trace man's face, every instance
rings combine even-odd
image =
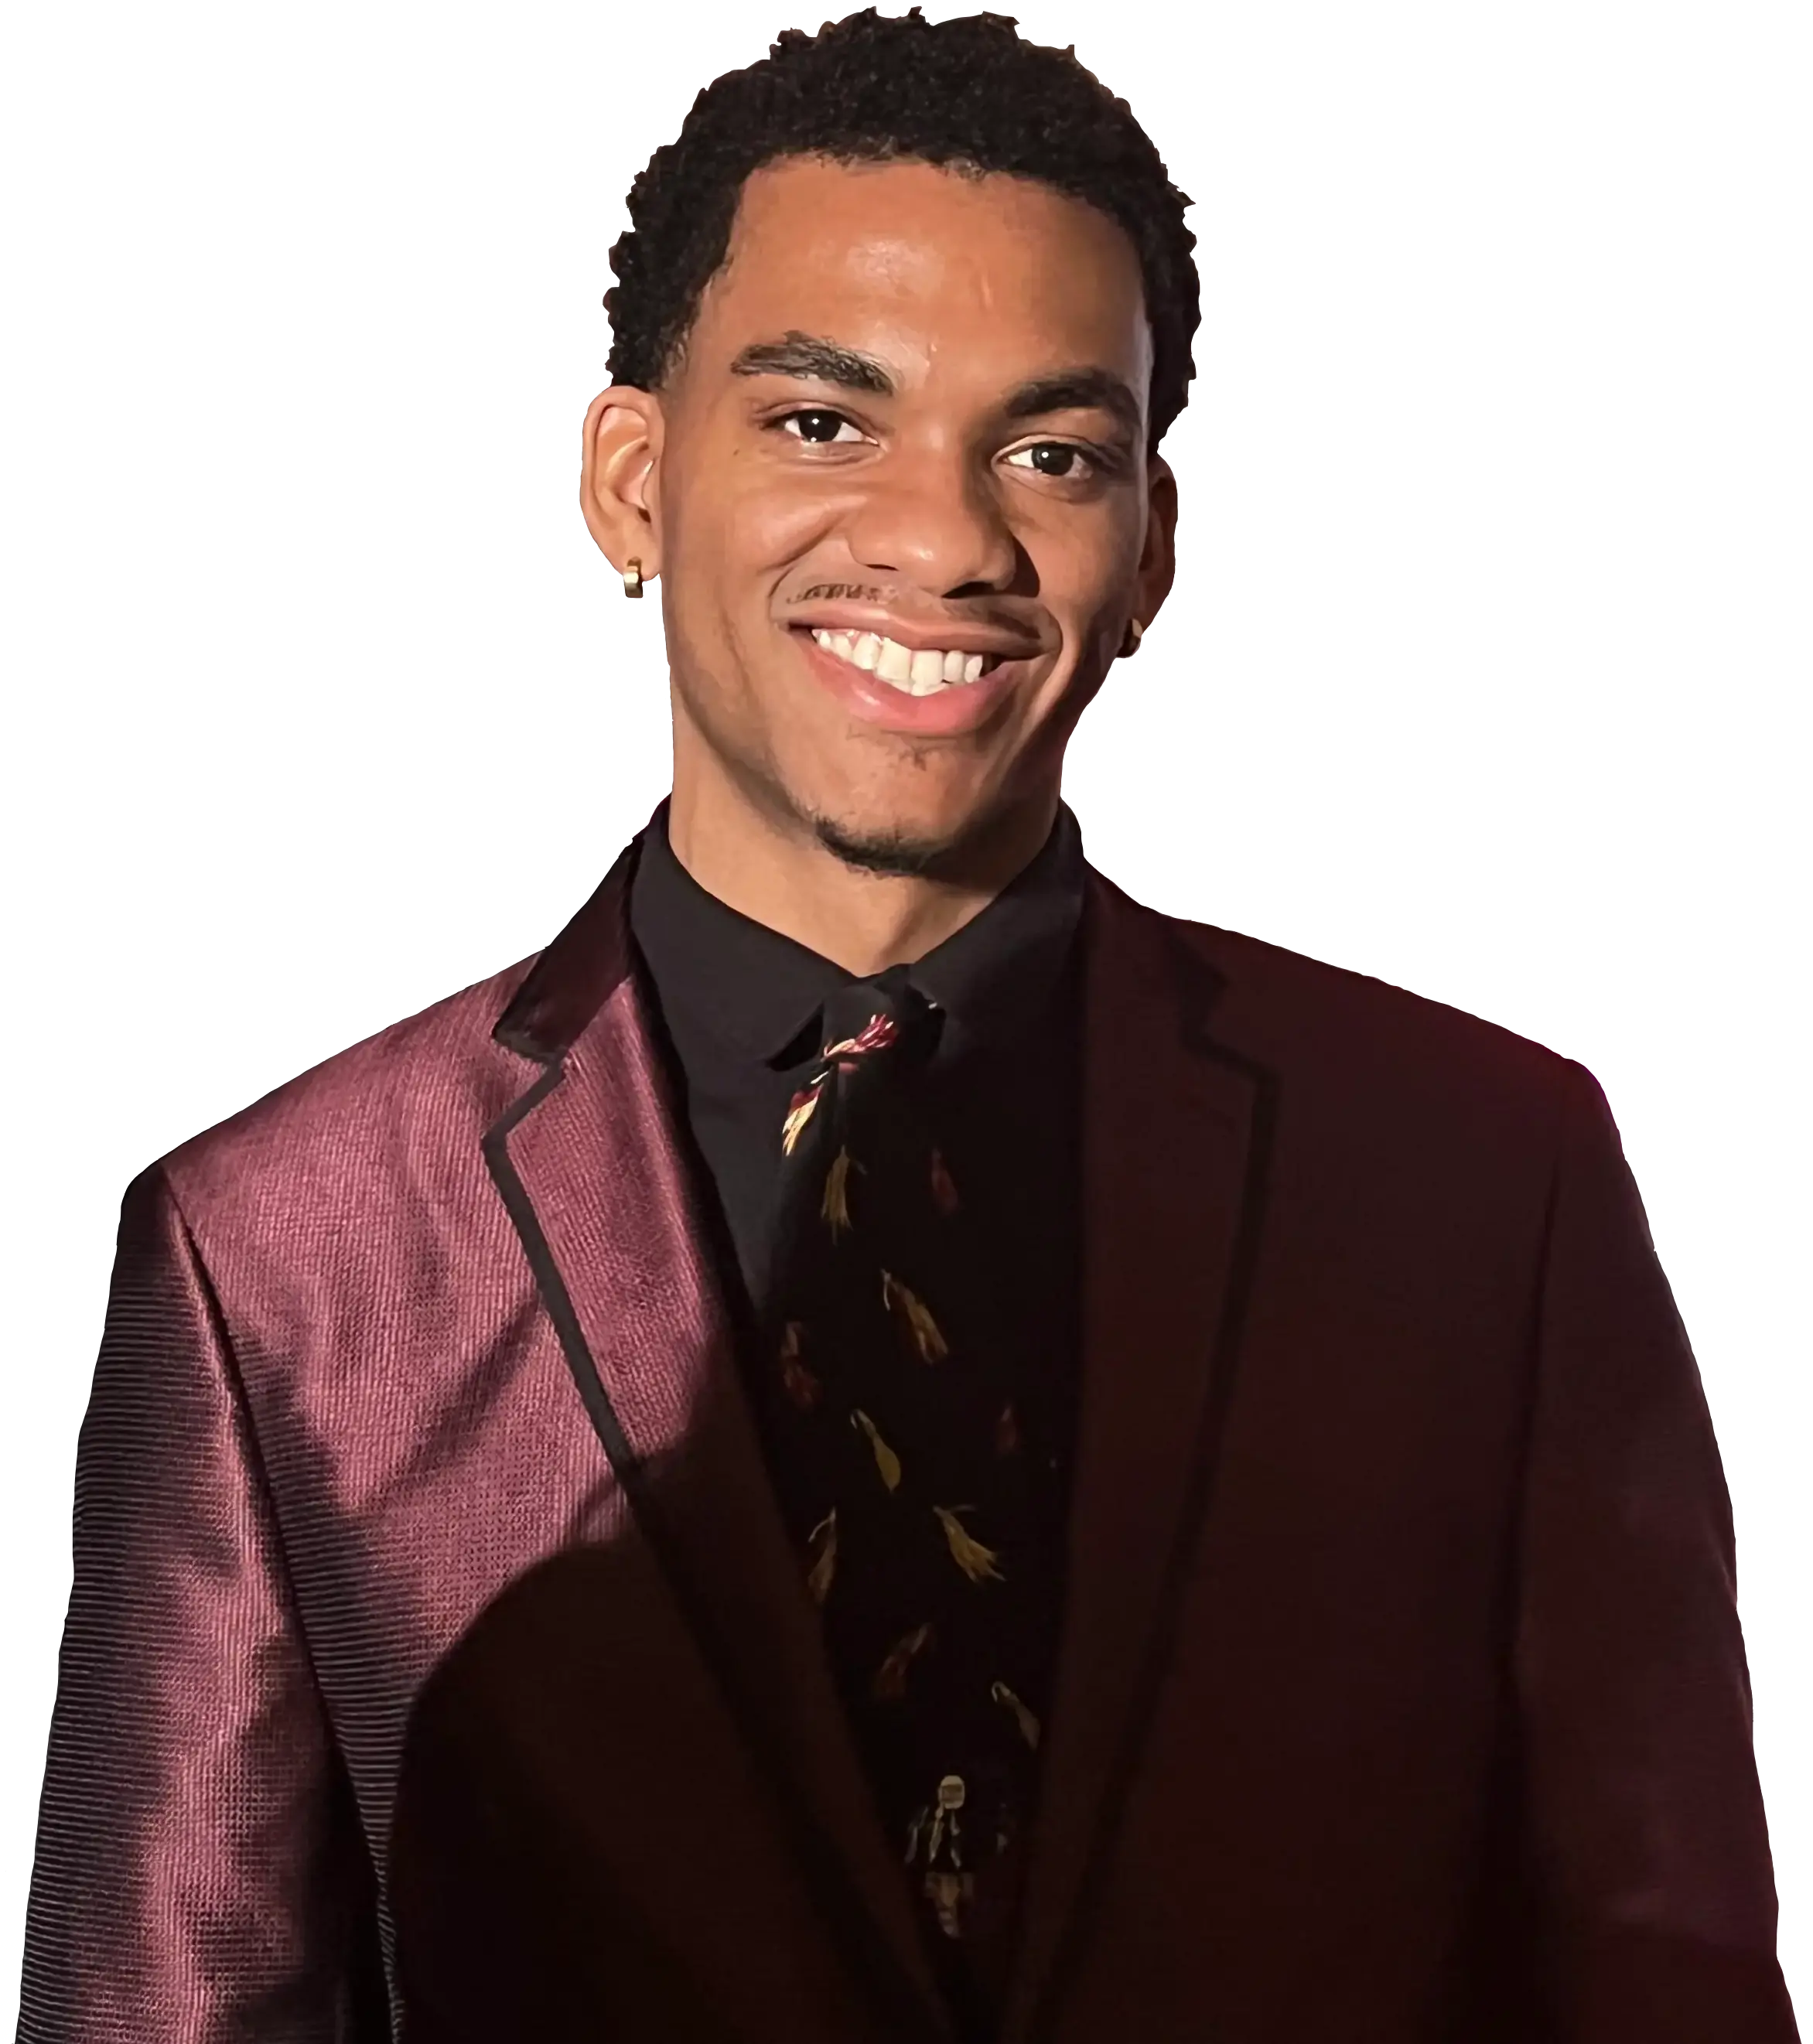
[[[680,362],[662,394],[663,435],[647,498],[657,528],[675,697],[678,770],[690,747],[782,827],[808,827],[843,855],[886,868],[935,862],[1014,812],[1054,799],[1064,744],[1135,613],[1149,620],[1169,580],[1170,477],[1145,451],[1151,346],[1136,255],[1122,229],[1093,208],[1031,182],[908,163],[855,167],[798,158],[759,171],[745,187],[726,263],[707,289]]]

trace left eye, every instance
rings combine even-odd
[[[1041,443],[1017,450],[1006,457],[1009,464],[1030,469],[1037,473],[1058,479],[1075,479],[1089,472],[1092,466],[1088,454],[1082,449],[1067,443]]]

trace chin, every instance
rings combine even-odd
[[[799,809],[821,845],[851,868],[875,874],[956,878],[966,873],[1007,819],[995,804],[900,803],[875,802],[829,806],[802,804]]]
[[[909,824],[847,821],[825,816],[811,818],[813,832],[821,844],[850,867],[878,874],[935,877],[942,868],[951,863],[960,851],[961,840],[954,843],[948,835],[933,836]]]

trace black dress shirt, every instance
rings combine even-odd
[[[1057,1643],[1078,1350],[1080,1024],[1078,935],[1085,871],[1076,820],[1062,809],[1047,845],[1007,889],[968,924],[909,968],[910,981],[942,1013],[927,1081],[928,1108],[989,1276],[978,1332],[1012,1374],[1026,1447],[1043,1479],[1039,1581],[1031,1585],[1051,1655]],[[825,1000],[858,977],[720,902],[688,875],[668,843],[665,805],[644,832],[631,894],[630,925],[651,988],[697,1162],[702,1201],[714,1231],[727,1301],[750,1370],[765,1325],[781,1193],[781,1128],[790,1101],[819,1051]],[[966,2035],[987,2035],[1006,1954],[1002,1950],[939,1954]],[[770,1435],[763,1444],[784,1508],[797,1475]]]

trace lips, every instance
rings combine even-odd
[[[952,648],[908,648],[882,634],[794,626],[789,633],[817,681],[848,713],[862,723],[905,736],[928,738],[958,736],[977,730],[989,720],[1016,682],[1026,676],[1031,659]]]
[[[911,648],[891,638],[875,632],[812,629],[811,636],[820,649],[909,695],[923,697],[945,688],[974,685],[1001,657],[958,649]]]

